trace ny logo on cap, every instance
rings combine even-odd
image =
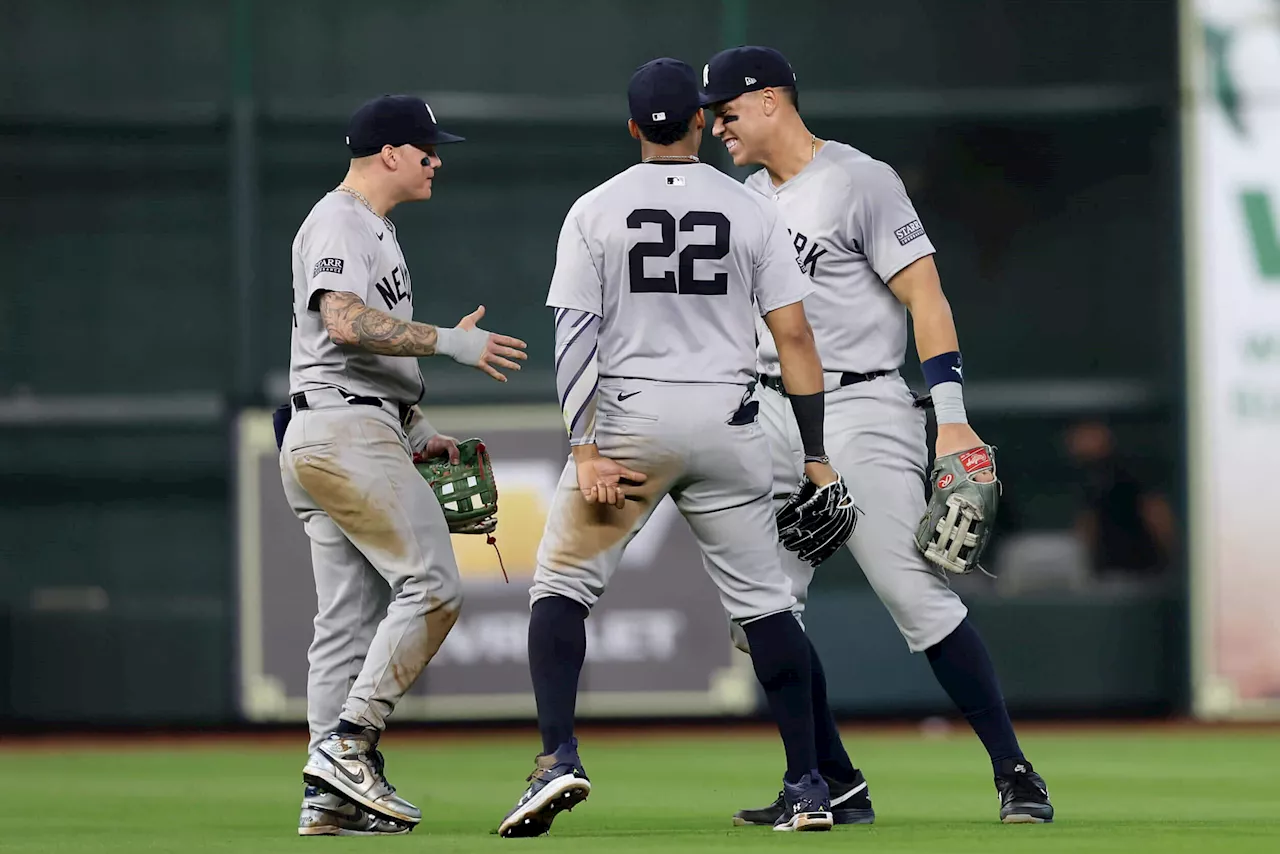
[[[424,101],[424,105],[427,110],[431,120],[432,124],[438,124],[433,112],[429,104]]]
[[[704,65],[703,76],[703,83],[704,87],[709,85],[709,63]]]

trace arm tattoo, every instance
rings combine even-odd
[[[323,294],[320,301],[320,311],[327,330],[334,341],[380,355],[399,356],[430,356],[436,353],[437,331],[433,325],[397,319],[386,313],[368,306],[357,296],[351,293],[330,291]]]

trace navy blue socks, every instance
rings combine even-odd
[[[1024,758],[1018,743],[989,653],[977,632],[966,617],[950,635],[926,651],[926,656],[939,683],[959,708],[988,752],[995,768],[1004,760]]]
[[[752,663],[782,738],[787,764],[786,781],[796,783],[818,767],[812,692],[812,646],[793,614],[788,611],[757,619],[742,625],[751,651]]]
[[[585,621],[589,612],[582,604],[564,597],[550,596],[538,600],[532,605],[528,633],[528,654],[544,754],[550,754],[573,737],[578,681],[585,658],[586,644]]]

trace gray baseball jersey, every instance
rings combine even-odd
[[[890,167],[842,143],[827,141],[811,163],[789,181],[775,189],[763,169],[749,177],[747,186],[775,198],[793,238],[797,259],[817,288],[804,302],[825,371],[891,372],[887,375],[842,387],[830,376],[825,401],[825,445],[833,466],[845,477],[860,509],[860,519],[848,546],[871,585],[892,616],[912,652],[924,651],[950,634],[966,616],[967,608],[942,576],[920,556],[913,535],[925,509],[926,445],[925,415],[897,370],[905,358],[907,312],[885,283],[911,262],[934,252],[900,179]],[[791,407],[783,396],[767,386],[759,391],[760,420],[768,440],[774,478],[775,507],[781,505],[803,471],[803,450]],[[780,559],[801,611],[815,570],[779,546]],[[761,370],[777,375],[777,354],[765,329],[760,355]],[[745,649],[745,633],[734,627],[734,641]]]
[[[411,443],[391,406],[350,405],[344,394],[408,403],[419,400],[423,383],[415,358],[381,356],[331,342],[317,308],[320,291],[349,291],[371,306],[404,320],[412,318],[413,298],[409,274],[392,225],[345,192],[333,192],[320,199],[301,226],[293,243],[294,323],[291,348],[291,392],[307,391],[307,408],[294,411],[283,438],[279,464],[286,497],[310,539],[318,611],[308,658],[308,713],[312,749],[343,719],[379,729],[441,645],[456,620],[461,601],[461,584],[444,516],[432,489],[413,467]]]
[[[318,296],[323,291],[348,292],[356,295],[368,305],[407,321],[413,318],[413,294],[409,273],[393,227],[348,193],[333,191],[317,202],[293,239],[292,258],[294,299],[290,373],[290,393],[334,386],[354,395],[376,397],[404,403],[415,403],[422,397],[423,381],[416,359],[378,355],[332,343],[318,310]]]
[[[894,275],[914,261],[935,251],[897,173],[889,166],[843,143],[827,140],[810,165],[780,187],[774,187],[765,169],[748,176],[746,186],[776,201],[791,238],[797,260],[816,288],[805,304],[825,371],[865,373],[899,368],[904,361],[907,338],[907,312],[886,285]],[[761,329],[760,372],[779,376],[777,352],[767,329]]]
[[[778,559],[770,480],[760,464],[771,452],[742,388],[754,378],[756,315],[802,301],[809,290],[772,204],[711,167],[700,164],[651,163],[634,166],[582,197],[570,210],[561,233],[548,306],[599,315],[597,350],[582,370],[599,364],[594,439],[602,455],[647,474],[645,485],[630,491],[624,509],[587,504],[579,493],[575,464],[571,459],[561,475],[539,550],[530,600],[561,595],[591,608],[605,589],[627,546],[661,500],[669,494],[696,536],[726,612],[738,622],[794,608],[796,601]]]
[[[799,271],[792,247],[774,205],[706,164],[647,163],[634,166],[580,198],[570,210],[561,231],[547,305],[589,312],[602,317],[597,358],[600,378],[627,377],[673,382],[712,382],[746,385],[755,377],[755,316],[804,299],[813,288]]]

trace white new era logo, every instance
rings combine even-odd
[[[748,76],[744,78],[746,85],[753,85],[757,83],[757,79],[753,77]]]
[[[651,114],[652,120],[655,122],[661,122],[666,121],[666,112],[656,112]]]

